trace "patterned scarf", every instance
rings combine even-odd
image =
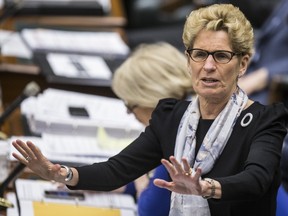
[[[196,132],[200,116],[199,105],[199,99],[198,97],[193,101],[189,105],[181,120],[178,131],[175,148],[175,157],[179,162],[183,156],[187,158],[193,170],[199,166],[202,170],[202,174],[206,174],[212,169],[215,162],[222,152],[232,132],[234,124],[247,103],[248,99],[247,95],[238,87],[237,91],[232,95],[225,107],[213,122],[206,135],[196,157],[195,158],[196,136]],[[210,212],[207,200],[204,199],[200,196],[179,194],[173,192],[171,196],[171,207],[169,216],[193,215],[194,216],[209,216]]]

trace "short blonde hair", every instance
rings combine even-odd
[[[171,97],[178,99],[182,99],[184,98],[193,91],[191,78],[187,66],[187,60],[184,54],[171,45],[165,42],[160,42],[152,44],[142,44],[138,46],[128,58],[115,72],[113,77],[112,86],[114,93],[126,103],[130,105],[136,105],[144,107],[155,108],[159,100],[159,99]]]
[[[223,30],[227,32],[231,42],[231,46],[234,52],[238,53],[247,54],[252,57],[254,45],[254,35],[252,25],[242,12],[236,7],[230,4],[214,4],[212,5],[195,10],[193,10],[187,18],[184,26],[183,37],[183,42],[186,48],[186,49],[193,48],[194,41],[200,31],[204,29],[206,30],[219,31]]]

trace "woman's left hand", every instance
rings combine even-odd
[[[200,181],[201,174],[201,170],[202,169],[198,168],[193,172],[186,158],[182,158],[183,166],[178,162],[174,156],[170,156],[170,163],[168,160],[164,159],[161,160],[162,163],[166,168],[169,173],[172,179],[171,183],[161,179],[156,179],[154,180],[154,184],[159,187],[168,189],[169,190],[178,193],[185,194],[202,195],[202,191],[201,187],[202,181]]]

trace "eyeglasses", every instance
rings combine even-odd
[[[186,51],[192,60],[196,62],[203,62],[207,59],[209,55],[212,55],[213,59],[218,63],[225,64],[231,61],[232,57],[236,55],[240,55],[242,53],[235,53],[231,51],[222,50],[218,50],[213,52],[209,52],[205,50],[199,49],[187,49]]]

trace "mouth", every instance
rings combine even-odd
[[[209,78],[202,78],[201,80],[206,83],[214,83],[219,81],[217,79]]]

